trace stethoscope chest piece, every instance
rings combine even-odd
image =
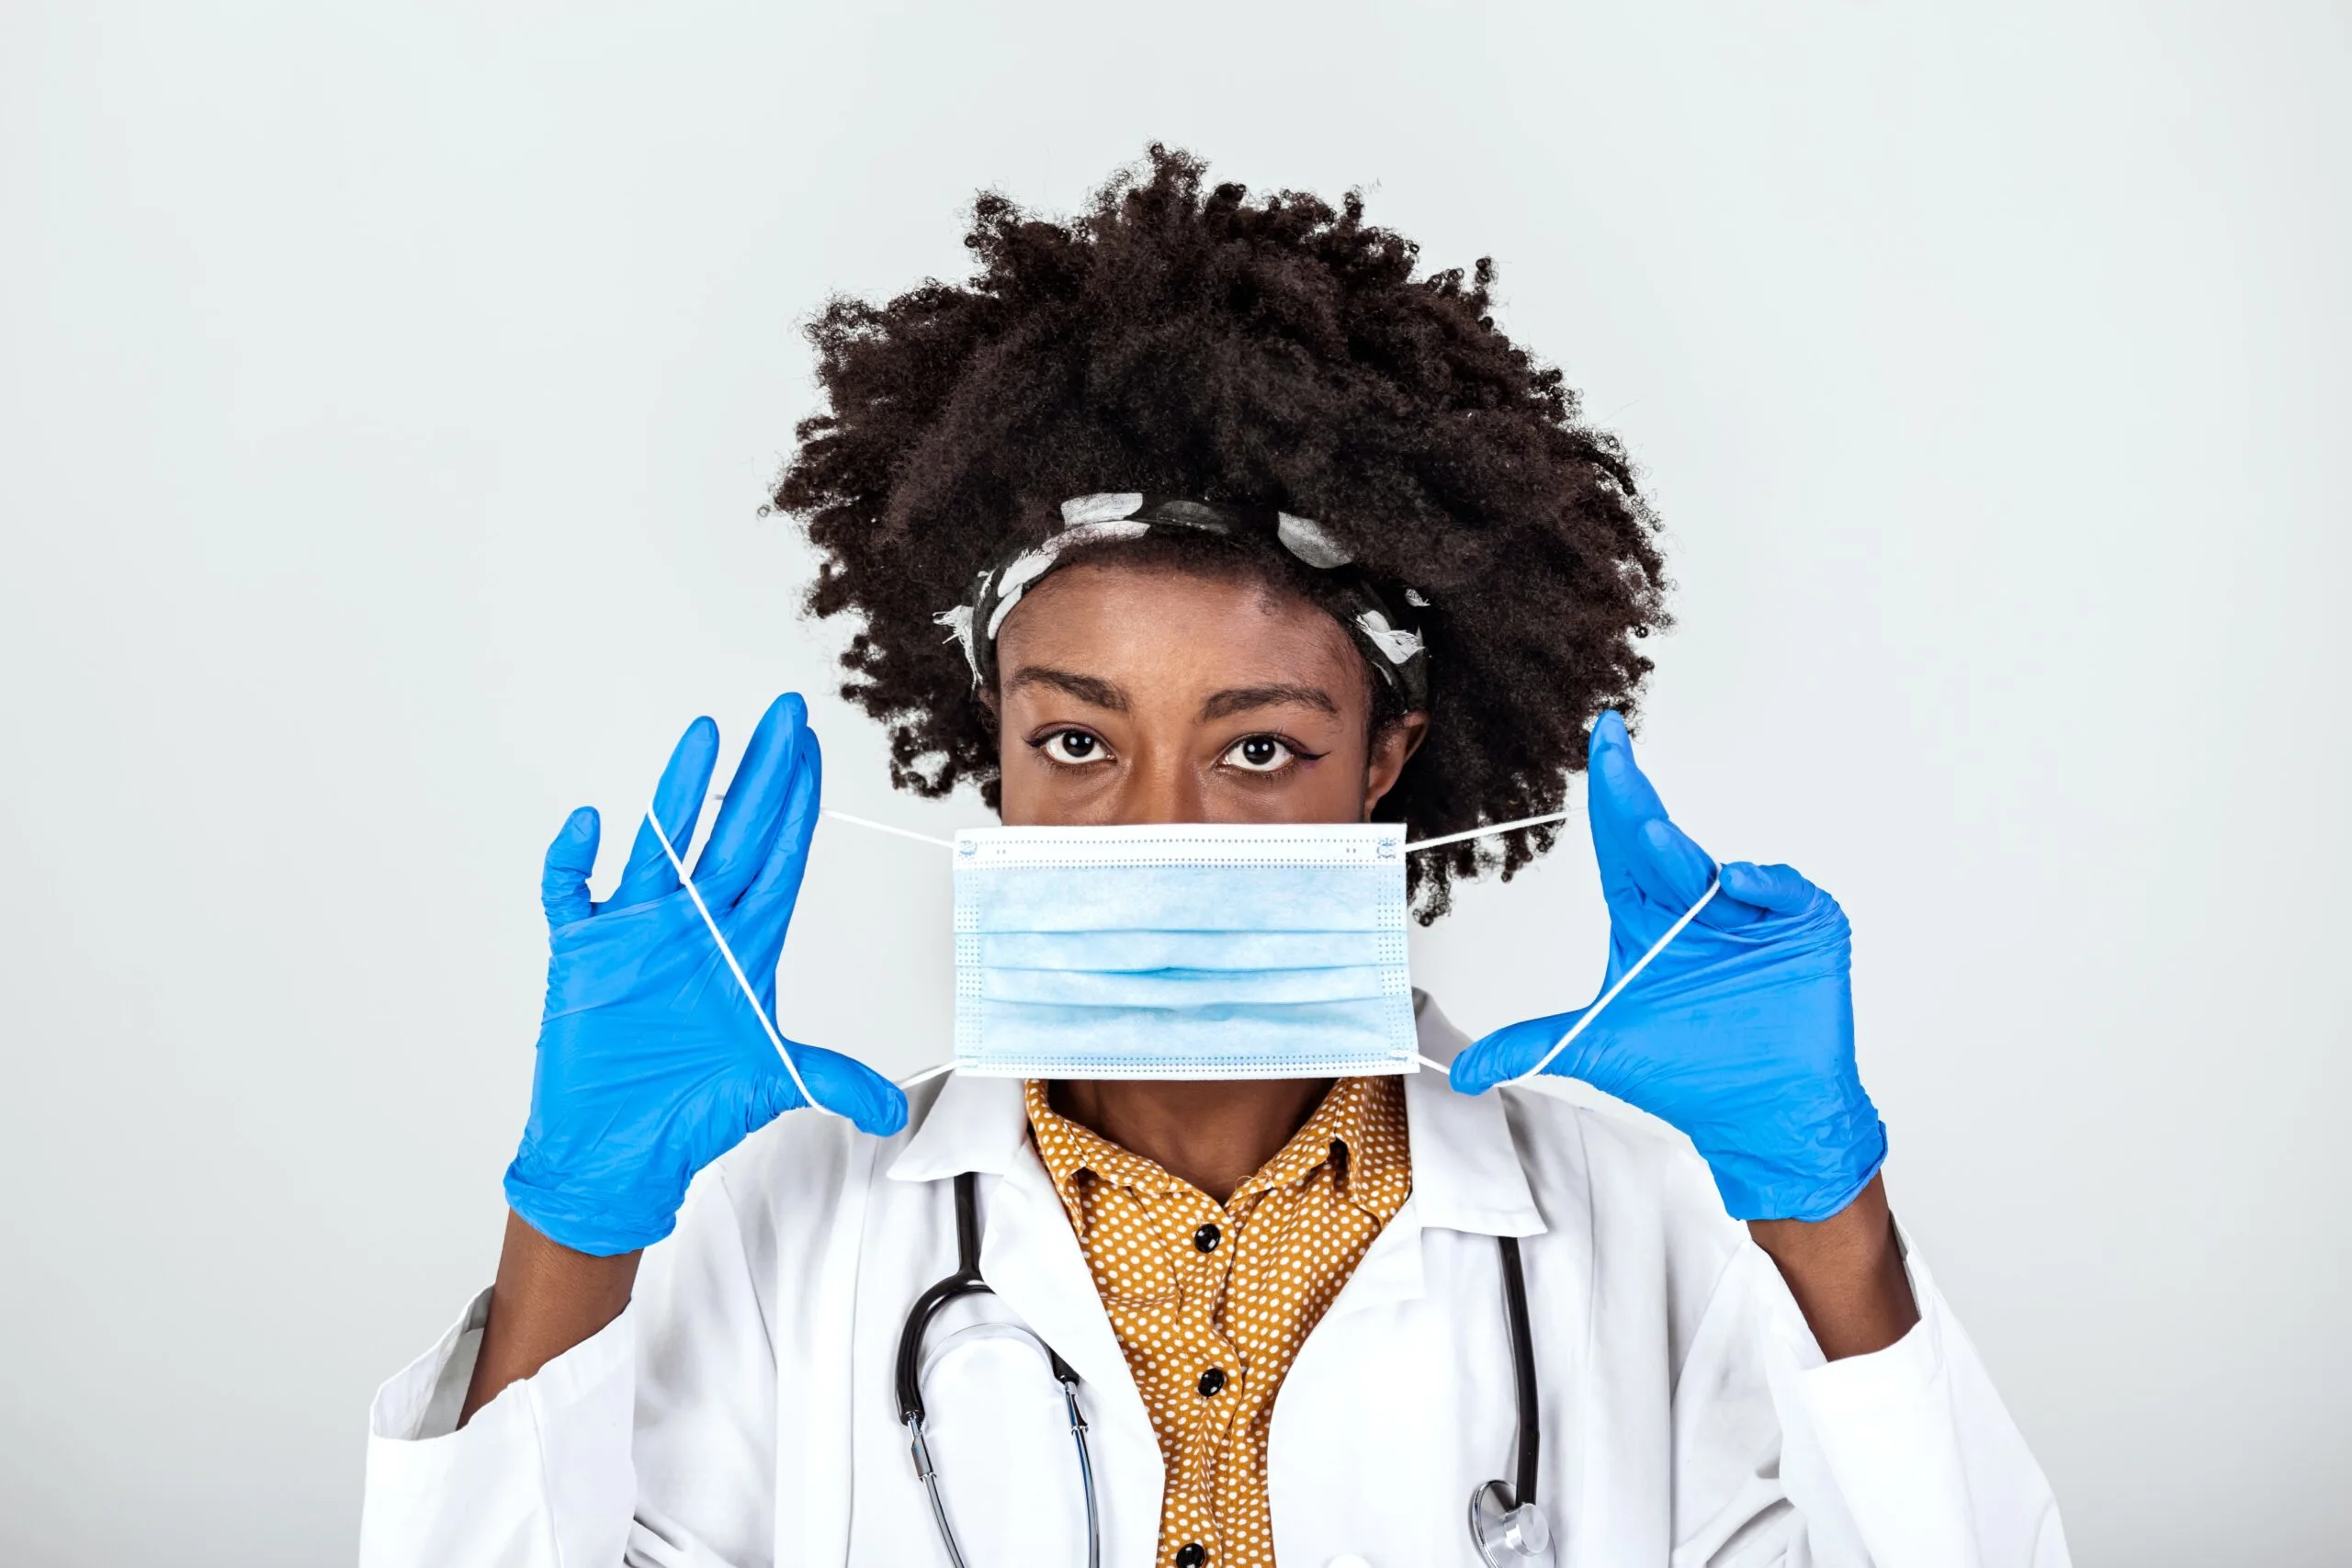
[[[1536,1504],[1517,1504],[1511,1486],[1497,1479],[1480,1485],[1471,1498],[1469,1526],[1482,1560],[1492,1568],[1550,1568],[1555,1559],[1547,1518]]]

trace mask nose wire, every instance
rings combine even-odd
[[[841,1116],[844,1114],[821,1102],[812,1092],[800,1073],[787,1045],[755,991],[653,808],[650,806],[645,818],[682,883],[736,983],[806,1104],[829,1115]]]

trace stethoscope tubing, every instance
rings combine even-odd
[[[1532,1334],[1522,1261],[1517,1236],[1497,1237],[1503,1280],[1506,1320],[1511,1350],[1517,1428],[1515,1443],[1514,1497],[1523,1506],[1536,1503],[1541,1441],[1540,1405],[1533,1363]]]
[[[894,1380],[900,1421],[909,1433],[910,1453],[953,1568],[969,1568],[944,1504],[936,1464],[932,1461],[925,1431],[927,1415],[922,1393],[922,1348],[931,1323],[950,1302],[969,1294],[994,1293],[978,1270],[979,1236],[977,1212],[977,1175],[969,1171],[956,1174],[954,1182],[957,1253],[957,1269],[921,1293],[910,1309],[897,1346]],[[1022,1333],[1043,1351],[1063,1393],[1079,1463],[1087,1520],[1089,1568],[1101,1568],[1100,1510],[1087,1428],[1077,1393],[1079,1376],[1042,1338],[1024,1329]]]
[[[1062,1383],[1077,1453],[1086,1512],[1089,1547],[1088,1568],[1101,1568],[1101,1532],[1097,1493],[1088,1438],[1088,1430],[1078,1399],[1075,1377]]]

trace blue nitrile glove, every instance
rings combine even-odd
[[[1885,1131],[1856,1073],[1849,975],[1850,929],[1838,903],[1787,865],[1724,864],[1717,895],[1545,1070],[1582,1080],[1660,1118],[1686,1134],[1707,1161],[1734,1218],[1824,1220],[1846,1208],[1885,1158]],[[1608,712],[1595,726],[1589,746],[1589,816],[1612,929],[1603,994],[1706,892],[1716,863],[1670,821],[1659,797],[1635,764],[1622,717]],[[1471,1094],[1529,1072],[1582,1016],[1583,1010],[1507,1026],[1477,1042],[1452,1064],[1451,1083]]]
[[[693,1175],[784,1111],[806,1104],[650,825],[641,820],[634,849],[615,896],[597,905],[587,896],[601,831],[596,811],[574,811],[548,850],[542,884],[551,949],[529,1119],[504,1187],[511,1207],[542,1234],[573,1249],[604,1257],[641,1248],[669,1234]],[[771,705],[753,735],[694,872],[695,884],[773,1021],[775,971],[820,810],[820,754],[800,696],[787,694]],[[894,1085],[846,1056],[794,1043],[793,1060],[816,1100],[876,1135],[896,1133],[907,1119],[905,1098]],[[691,841],[713,770],[719,736],[709,718],[697,718],[676,746],[656,792],[653,809],[681,856]]]

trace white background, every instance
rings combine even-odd
[[[1638,456],[1670,529],[1680,630],[1664,642],[1641,750],[1678,816],[1718,855],[1790,859],[1842,897],[1858,924],[1863,1069],[1893,1133],[1892,1188],[2052,1476],[2084,1564],[2341,1563],[2352,1551],[2352,1304],[2341,1190],[2346,1090],[2346,420],[2352,420],[2352,17],[2342,6],[1500,5],[167,6],[9,3],[0,14],[0,648],[6,706],[0,804],[0,1556],[14,1563],[322,1564],[352,1551],[367,1399],[489,1275],[539,1000],[538,855],[571,806],[635,812],[678,728],[708,711],[737,744],[773,692],[812,694],[835,805],[938,830],[980,813],[890,796],[878,733],[831,696],[841,627],[801,623],[804,548],[756,506],[813,394],[798,324],[830,290],[886,291],[963,268],[958,210],[980,186],[1062,209],[1156,137],[1197,149],[1227,178],[1368,197],[1439,265],[1499,258],[1507,328],[1558,362]],[[838,828],[824,837],[785,964],[786,1026],[904,1070],[945,1054],[945,877],[934,851]],[[1473,1031],[1584,1000],[1602,957],[1589,852],[1575,835],[1541,872],[1476,893],[1418,949],[1419,975]]]

